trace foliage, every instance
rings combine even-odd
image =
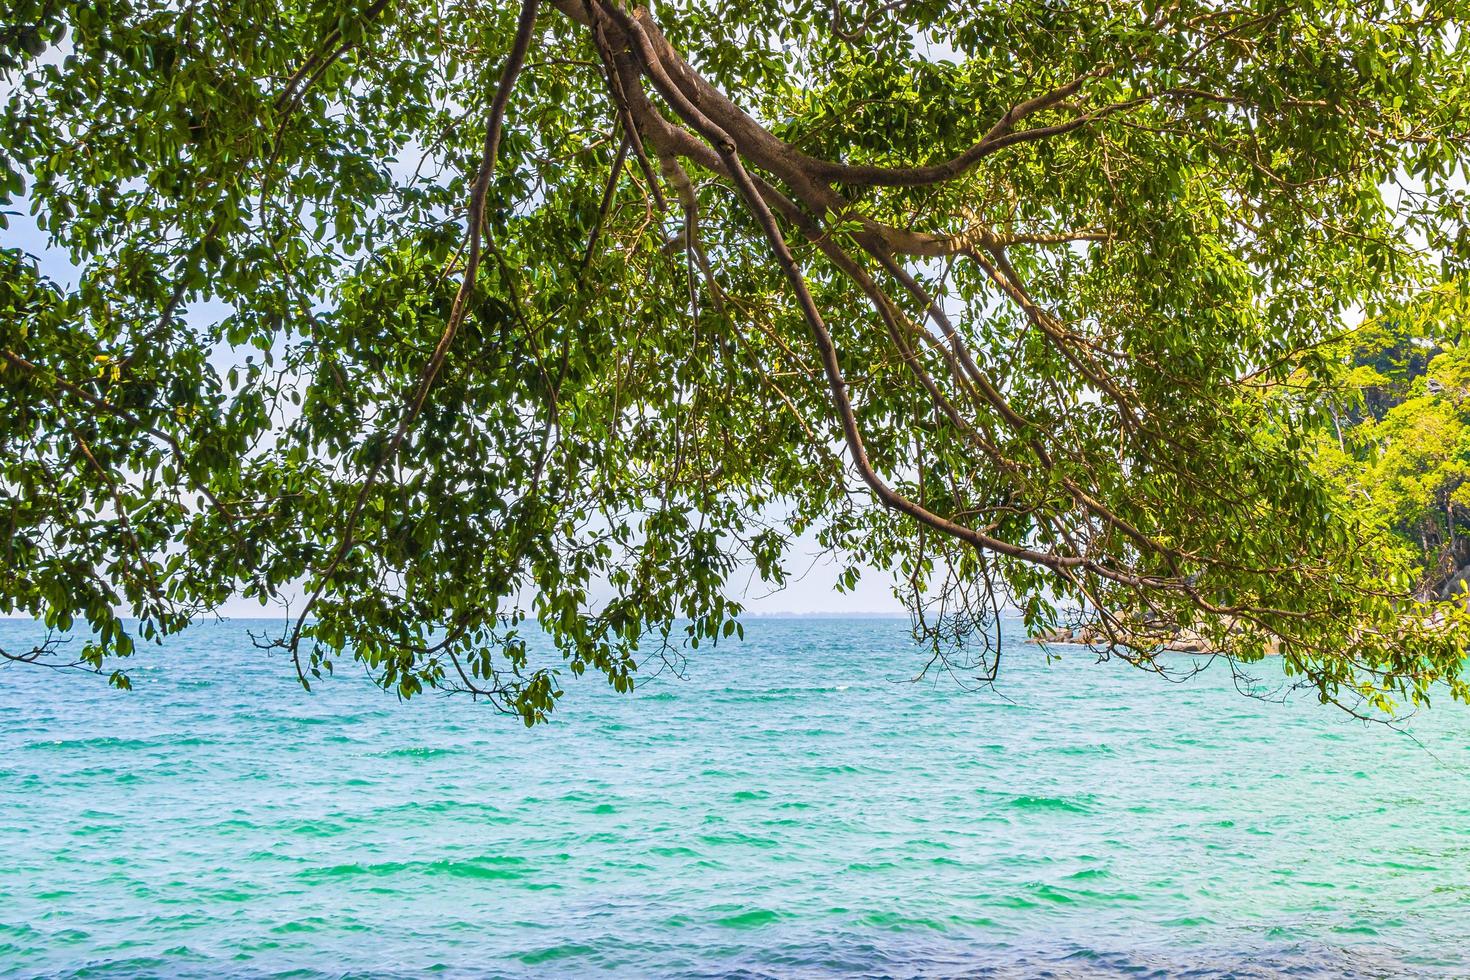
[[[1456,589],[1456,577],[1470,560],[1470,426],[1470,347],[1460,329],[1469,311],[1463,286],[1454,285],[1425,297],[1382,322],[1371,322],[1344,340],[1342,356],[1347,375],[1338,395],[1349,400],[1335,431],[1319,435],[1318,468],[1338,482],[1364,522],[1389,534],[1419,580],[1417,592],[1425,597]]]
[[[22,203],[79,268],[76,286],[47,282],[17,250],[6,252],[0,289],[0,522],[8,527],[0,606],[96,633],[85,662],[128,655],[132,640],[115,607],[136,614],[144,638],[168,634],[236,593],[270,602],[304,593],[276,643],[309,681],[348,655],[404,697],[434,686],[484,694],[532,724],[554,707],[565,669],[627,689],[641,660],[737,634],[740,593],[751,576],[780,585],[793,536],[811,531],[855,568],[894,568],[921,638],[950,663],[991,677],[998,663],[985,632],[1010,602],[1040,631],[1070,602],[1099,611],[1113,651],[1152,665],[1151,623],[1190,624],[1245,660],[1275,645],[1325,699],[1419,700],[1439,681],[1464,697],[1462,610],[1416,605],[1405,564],[1311,462],[1340,380],[1323,348],[1349,310],[1377,317],[1470,264],[1463,175],[1470,127],[1468,5],[959,2],[660,1],[651,13],[604,0],[504,5],[475,0],[19,0],[0,27],[0,70],[12,92],[0,121],[0,192]],[[1418,451],[1397,440],[1405,497],[1440,490],[1410,486],[1444,432],[1423,431]],[[529,618],[551,636],[559,662],[536,662],[525,644]],[[1291,378],[1305,379],[1296,398],[1267,394]]]

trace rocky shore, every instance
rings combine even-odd
[[[1087,646],[1100,645],[1107,642],[1106,634],[1096,627],[1084,626],[1076,628],[1063,628],[1028,639],[1028,643],[1047,645],[1076,645]],[[1157,643],[1161,649],[1173,652],[1207,654],[1219,652],[1211,642],[1196,631],[1183,629],[1177,631],[1170,637]],[[1277,655],[1280,651],[1278,643],[1274,640],[1267,644],[1267,655]]]

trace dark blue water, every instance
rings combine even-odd
[[[286,662],[253,650],[243,623],[203,626],[135,659],[133,693],[108,690],[100,679],[18,667],[0,670],[0,972],[6,975],[805,976],[1328,976],[1470,975],[1470,711],[1438,707],[1409,725],[1417,740],[1297,698],[1283,705],[1242,698],[1223,669],[1177,686],[1072,649],[1048,667],[1035,647],[1013,645],[997,694],[965,692],[948,680],[907,683],[923,662],[900,622],[752,620],[745,642],[697,652],[684,681],[665,675],[622,697],[589,680],[573,682],[555,723],[531,731],[471,701],[430,696],[404,704],[345,674],[304,695]],[[12,643],[33,627],[7,621],[0,629]],[[1267,662],[1256,673],[1280,681],[1279,667]]]

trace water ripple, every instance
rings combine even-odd
[[[999,697],[902,682],[919,661],[901,622],[752,621],[745,641],[693,657],[687,681],[659,680],[629,697],[576,683],[554,725],[528,732],[467,701],[425,698],[402,705],[353,676],[331,680],[304,696],[281,663],[257,657],[242,623],[205,625],[140,656],[132,694],[40,671],[0,671],[0,975],[23,977],[528,977],[580,975],[714,977],[1356,977],[1470,974],[1462,937],[1470,912],[1470,711],[1441,705],[1415,719],[1415,741],[1387,729],[1357,725],[1307,702],[1278,705],[1243,699],[1217,670],[1175,687],[1119,666],[1071,658],[1048,666],[1032,647],[1012,646]],[[30,624],[0,621],[0,642],[23,640]]]

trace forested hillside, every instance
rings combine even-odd
[[[1470,311],[1463,288],[1448,287],[1434,293],[1403,315],[1370,321],[1342,344],[1342,359],[1347,373],[1330,431],[1323,435],[1318,462],[1324,472],[1339,481],[1365,522],[1387,534],[1419,576],[1418,594],[1425,599],[1466,591],[1470,572],[1470,358],[1470,339],[1464,334]]]

